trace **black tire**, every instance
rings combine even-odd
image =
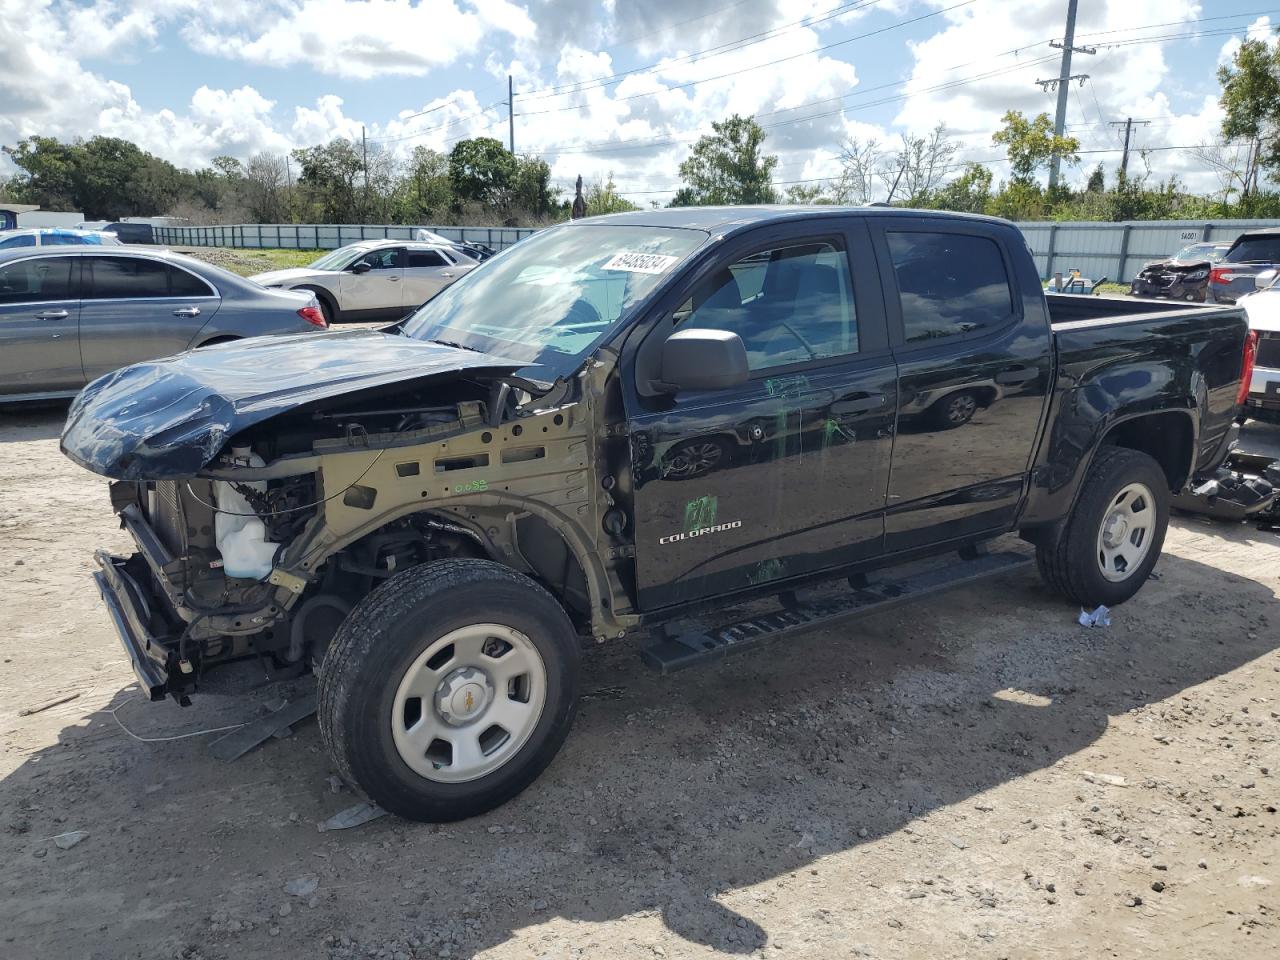
[[[504,803],[532,783],[558,753],[575,716],[578,696],[580,647],[576,632],[559,603],[542,587],[523,575],[488,560],[459,559],[434,562],[410,569],[388,580],[357,605],[332,641],[320,669],[318,718],[323,741],[340,774],[384,809],[408,819],[430,822],[452,821],[478,815]],[[390,720],[396,691],[404,674],[427,647],[450,631],[476,623],[500,623],[522,632],[536,648],[546,670],[546,694],[542,712],[526,742],[505,764],[478,779],[451,783],[434,781],[411,770],[396,748]]]
[[[970,422],[981,405],[978,395],[969,390],[962,390],[950,394],[935,402],[928,412],[928,420],[936,429],[953,429]]]
[[[1037,565],[1044,581],[1074,603],[1091,608],[1101,604],[1115,606],[1131,598],[1145,583],[1159,558],[1168,525],[1170,496],[1167,478],[1158,463],[1146,453],[1119,447],[1103,447],[1096,456],[1086,475],[1077,501],[1057,539],[1037,546]],[[1099,532],[1117,496],[1130,483],[1141,483],[1152,493],[1155,517],[1146,554],[1140,562],[1119,581],[1104,577],[1098,555]]]
[[[214,337],[206,341],[199,344],[195,349],[199,349],[234,342],[242,338],[231,335]]]

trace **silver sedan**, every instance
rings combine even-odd
[[[157,248],[66,246],[0,251],[0,402],[73,397],[89,381],[131,363],[173,355],[188,349],[257,335],[318,332],[327,326],[313,294],[267,289],[215,266]]]
[[[306,267],[278,270],[256,275],[251,278],[267,287],[310,291],[316,295],[329,322],[344,320],[395,320],[413,311],[459,277],[477,266],[477,262],[453,246],[416,241],[372,240],[349,245],[329,252]]]

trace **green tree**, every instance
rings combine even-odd
[[[307,211],[307,219],[330,223],[358,222],[361,209],[358,183],[362,180],[364,167],[361,152],[348,140],[336,138],[328,144],[295,150],[293,156],[299,167],[297,184]]]
[[[970,162],[961,173],[931,195],[927,204],[930,208],[964,212],[980,213],[985,212],[991,200],[992,173],[985,165]]]
[[[640,208],[620,195],[613,179],[612,170],[603,181],[599,180],[587,187],[584,195],[586,216],[596,216],[614,213],[635,211]]]
[[[1041,113],[1029,121],[1020,111],[1009,110],[1002,119],[1003,127],[992,135],[992,143],[1005,147],[1013,181],[1025,185],[1032,184],[1040,170],[1046,168],[1055,155],[1070,164],[1078,163],[1079,140],[1075,137],[1054,135],[1052,121],[1047,113]]]
[[[832,202],[828,195],[825,184],[793,184],[786,189],[785,196],[785,203],[799,205],[828,204]]]
[[[1258,191],[1258,171],[1263,168],[1273,175],[1280,171],[1280,48],[1273,49],[1262,39],[1246,39],[1241,43],[1230,64],[1218,68],[1218,79],[1221,86],[1220,103],[1224,112],[1221,131],[1227,141],[1247,140],[1251,147],[1243,184],[1242,196],[1247,196]]]
[[[772,185],[772,174],[778,163],[777,156],[763,155],[762,148],[766,135],[755,120],[735,114],[725,120],[712,123],[713,133],[699,138],[690,155],[679,167],[680,174],[686,185],[678,192],[672,202],[672,206],[695,205],[772,203],[777,201],[777,195]]]
[[[77,147],[62,143],[52,137],[34,136],[20,141],[16,146],[4,146],[3,151],[20,171],[10,181],[10,190],[16,201],[37,204],[46,209],[57,210],[77,208],[75,182],[77,167]]]
[[[549,165],[540,158],[532,156],[522,156],[517,159],[512,184],[508,216],[524,215],[535,220],[541,220],[549,216],[557,198],[558,190],[551,187],[551,171]]]
[[[518,161],[497,139],[485,137],[460,140],[451,151],[448,164],[449,178],[456,202],[472,202],[495,207],[509,199],[518,173]]]
[[[407,174],[400,186],[401,201],[399,205],[400,217],[410,222],[440,223],[447,219],[454,202],[454,196],[449,175],[449,159],[447,155],[420,145],[414,151],[408,163]]]
[[[1086,191],[1090,193],[1096,193],[1100,194],[1106,192],[1104,165],[1100,161],[1089,176],[1086,185]]]

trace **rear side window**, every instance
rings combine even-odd
[[[0,266],[0,305],[55,301],[72,299],[71,290],[72,259],[68,257],[42,257]]]
[[[158,261],[142,258],[118,257],[86,257],[86,264],[89,268],[86,283],[85,299],[127,299],[173,297],[212,296],[212,292],[204,282],[188,273]]]
[[[408,250],[408,267],[413,268],[438,267],[447,265],[444,259],[439,252],[432,250]]]
[[[43,235],[42,240],[42,245],[80,245],[88,242],[79,236],[72,234],[52,233]]]
[[[1240,237],[1223,259],[1227,262],[1237,263],[1258,262],[1271,264],[1280,263],[1280,235],[1263,235],[1249,236]]]
[[[905,338],[908,343],[921,343],[1003,326],[1013,313],[1013,295],[999,246],[989,238],[964,234],[919,232],[887,233],[901,303]]]

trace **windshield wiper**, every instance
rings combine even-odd
[[[484,354],[485,351],[456,342],[439,339],[431,339],[426,342],[435,343],[449,347]]]

